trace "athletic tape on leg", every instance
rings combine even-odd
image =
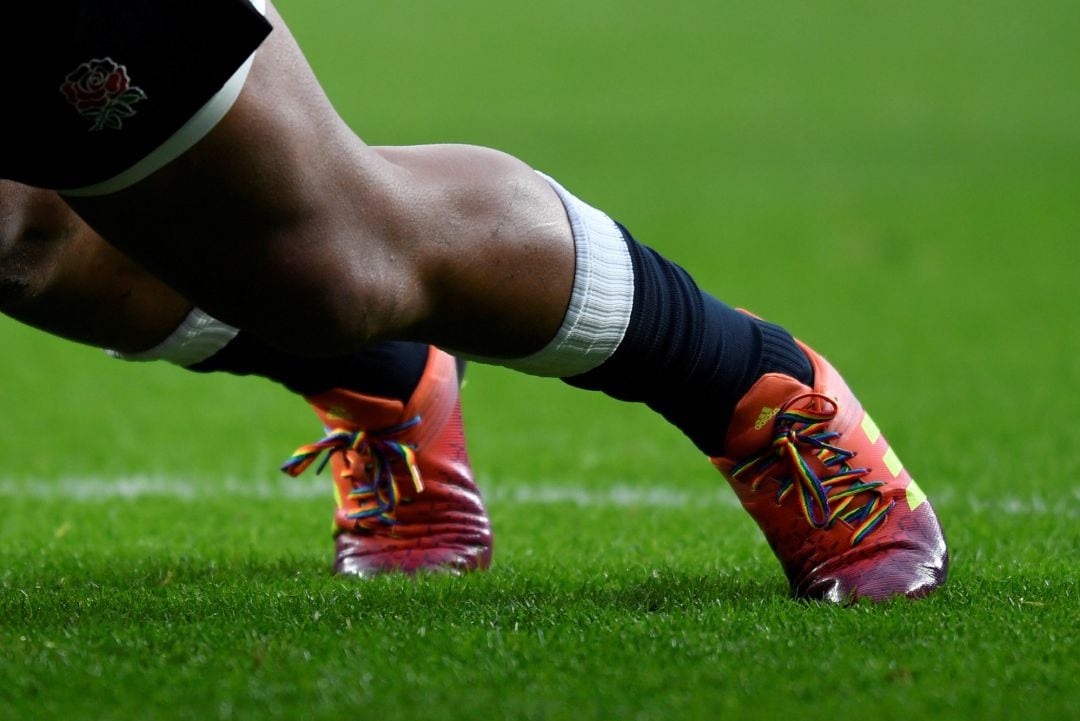
[[[205,361],[227,345],[238,333],[237,329],[218,320],[195,307],[175,330],[166,339],[156,346],[146,351],[137,353],[123,353],[112,350],[105,350],[109,356],[126,361],[154,361],[161,360],[185,367]]]

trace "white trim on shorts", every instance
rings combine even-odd
[[[254,51],[213,97],[208,101],[178,130],[155,149],[128,169],[111,178],[90,186],[58,191],[62,195],[78,197],[108,195],[125,189],[144,179],[159,170],[191,148],[204,137],[220,122],[235,103],[242,90],[254,60]],[[249,0],[261,14],[266,15],[266,0]]]

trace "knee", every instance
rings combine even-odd
[[[485,147],[462,145],[421,146],[376,148],[377,153],[398,171],[397,217],[425,222],[427,233],[437,237],[447,231],[456,233],[467,232],[472,235],[495,234],[501,229],[518,225],[539,213],[550,211],[550,188],[525,162],[503,152]]]
[[[437,285],[463,263],[484,261],[493,267],[529,249],[562,246],[569,242],[569,231],[564,208],[547,181],[519,159],[497,150],[466,145],[437,145],[378,149],[379,153],[397,170],[397,191],[388,205],[392,238],[399,239],[399,253],[412,259],[421,267],[429,286]]]

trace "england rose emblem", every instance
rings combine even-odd
[[[135,115],[134,104],[147,98],[146,93],[140,88],[131,84],[126,67],[107,57],[87,61],[67,75],[60,89],[71,105],[84,117],[93,122],[89,130],[98,131],[107,129],[122,130],[124,119]]]

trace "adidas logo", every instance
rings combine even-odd
[[[352,416],[351,413],[341,406],[336,405],[329,408],[325,411],[327,418],[333,420],[352,420]]]
[[[762,408],[758,419],[755,424],[755,430],[760,431],[777,415],[780,409],[778,408],[771,408],[766,406]]]

